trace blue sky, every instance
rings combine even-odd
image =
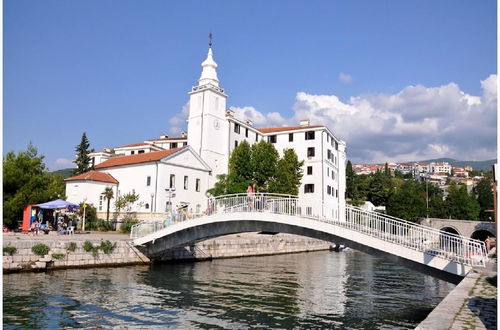
[[[207,35],[211,30],[214,35],[214,59],[219,64],[218,77],[229,96],[227,105],[233,107],[239,115],[252,118],[260,126],[293,124],[303,117],[326,124],[348,144],[348,157],[357,162],[399,161],[444,156],[466,159],[496,158],[496,127],[497,1],[204,1],[46,1],[4,0],[4,152],[24,150],[30,139],[45,158],[50,170],[70,167],[76,146],[85,130],[93,148],[114,147],[159,136],[163,132],[178,133],[185,116],[182,111],[188,100],[188,92],[197,82],[207,50]]]

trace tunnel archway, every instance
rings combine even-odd
[[[479,230],[477,230],[472,233],[471,238],[476,239],[481,241],[485,241],[487,237],[495,237],[495,235],[491,232],[489,230],[481,229]]]
[[[453,234],[457,235],[461,235],[461,234],[456,228],[450,227],[445,227],[441,229],[442,231]]]

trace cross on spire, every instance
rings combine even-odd
[[[212,46],[212,42],[213,36],[211,32],[209,34],[209,48],[213,47]]]

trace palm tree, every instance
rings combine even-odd
[[[113,189],[110,187],[106,187],[103,193],[102,194],[107,201],[107,214],[106,219],[109,223],[109,218],[110,202],[110,198],[111,200],[114,196]]]

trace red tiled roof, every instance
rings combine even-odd
[[[120,156],[111,158],[95,166],[95,168],[104,168],[125,165],[135,164],[140,163],[144,163],[157,161],[184,148],[176,148],[174,149],[164,150],[160,151],[145,153],[138,154],[126,156]]]
[[[188,138],[186,137],[170,137],[168,138],[157,138],[146,140],[149,141],[161,141],[178,140],[185,140]]]
[[[133,147],[137,146],[150,145],[144,142],[138,142],[140,143],[135,143],[121,146],[114,148],[116,149],[120,148]]]
[[[66,180],[64,181],[68,181],[87,180],[92,181],[105,182],[117,184],[119,183],[112,175],[108,174],[108,173],[91,170],[91,171],[86,172],[79,175],[64,179]]]
[[[258,128],[256,129],[262,133],[270,133],[287,131],[304,129],[308,129],[324,127],[325,126],[319,125],[315,125],[317,126],[292,126],[274,127],[262,128]]]

